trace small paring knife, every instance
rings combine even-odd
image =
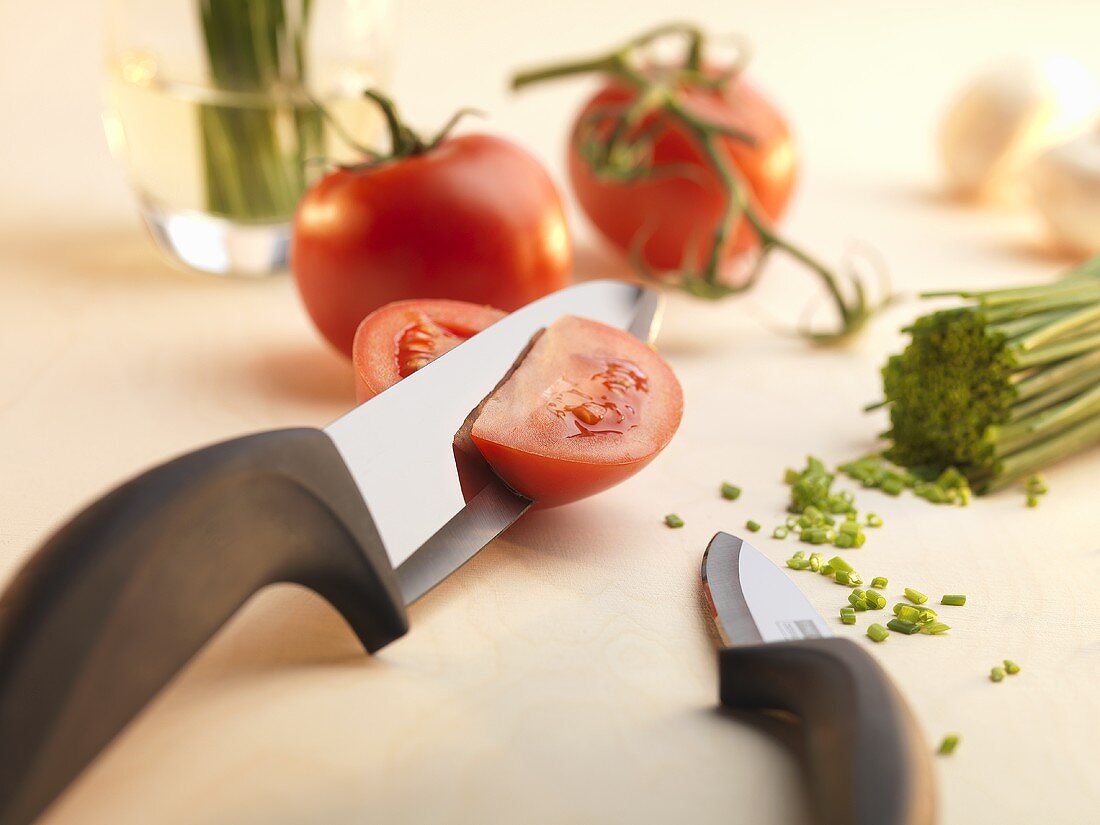
[[[812,821],[821,825],[930,825],[936,817],[930,753],[906,704],[872,656],[855,642],[833,637],[831,630],[787,575],[747,542],[721,531],[710,541],[702,560],[703,587],[724,646],[719,653],[720,700],[726,708],[749,711],[785,711],[801,719],[805,739]]]
[[[338,609],[369,652],[376,651],[408,631],[406,608],[466,562],[533,505],[498,479],[462,432],[465,420],[508,372],[536,332],[568,313],[602,322],[651,340],[660,299],[650,290],[621,282],[595,281],[558,291],[513,313],[323,429],[289,429],[242,437],[182,456],[132,479],[89,506],[47,540],[0,595],[0,825],[22,825],[34,819],[94,758],[250,597],[269,584],[290,581],[313,589]]]

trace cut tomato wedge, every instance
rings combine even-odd
[[[371,313],[360,324],[355,335],[353,350],[357,399],[361,403],[388,388],[503,317],[506,313],[494,307],[445,299],[418,299],[393,302]]]
[[[622,330],[586,319],[565,316],[543,331],[512,373],[482,405],[472,426],[471,439],[498,475],[514,489],[545,507],[563,504],[595,494],[630,477],[644,467],[669,443],[681,420],[683,403],[681,387],[671,369],[649,346]]]

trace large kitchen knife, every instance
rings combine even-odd
[[[13,825],[31,821],[97,754],[255,592],[274,582],[295,582],[317,591],[340,611],[368,651],[375,651],[407,632],[406,607],[463,564],[533,504],[507,487],[490,471],[473,446],[456,438],[468,416],[504,377],[538,330],[569,313],[623,328],[648,341],[656,323],[658,296],[638,286],[606,281],[581,284],[546,297],[516,311],[322,430],[290,429],[243,437],[194,452],[152,469],[96,501],[59,530],[31,558],[0,598],[0,824]]]
[[[930,754],[907,707],[875,660],[858,643],[834,637],[828,626],[786,574],[743,539],[719,532],[708,545],[702,561],[703,587],[725,647],[719,653],[720,699],[723,705],[737,710],[789,712],[801,719],[805,739],[813,822],[823,825],[927,825],[935,820]]]

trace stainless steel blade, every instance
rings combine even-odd
[[[567,313],[621,327],[648,341],[656,324],[658,298],[643,287],[615,281],[592,281],[561,290],[516,311],[326,427],[344,459],[368,507],[395,569],[444,527],[432,548],[451,547],[454,567],[418,562],[414,569],[434,572],[439,577],[429,582],[410,572],[402,573],[403,587],[410,594],[425,592],[516,519],[530,503],[506,489],[490,472],[464,473],[467,489],[463,495],[452,440],[468,415],[491,392],[529,343],[533,334]],[[468,489],[471,476],[482,476],[475,490]],[[482,504],[478,492],[492,489]],[[469,495],[471,512],[457,518],[467,506]],[[464,461],[481,461],[479,457],[464,457]]]
[[[533,502],[511,490],[501,482],[496,481],[486,485],[466,506],[397,568],[398,578],[405,604],[410,604],[420,598],[469,560],[532,506]]]
[[[705,551],[702,562],[702,576],[704,589],[720,634],[727,645],[731,646],[833,636],[831,630],[788,576],[755,548],[740,538],[720,532],[712,540]]]

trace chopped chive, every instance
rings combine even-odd
[[[805,559],[790,558],[786,561],[786,565],[791,569],[802,570],[809,568],[809,561]]]
[[[685,523],[683,519],[678,514],[669,514],[665,516],[664,522],[667,526],[674,529],[683,527]]]
[[[816,545],[824,544],[829,541],[829,534],[826,528],[822,527],[814,527],[812,528],[804,528],[800,534],[800,540],[804,542]]]
[[[911,588],[904,588],[904,594],[909,600],[915,604],[924,604],[927,600],[927,596],[919,591]]]
[[[852,566],[839,556],[835,556],[829,560],[828,563],[834,570],[839,571],[852,572],[853,570]]]
[[[920,609],[914,606],[903,603],[894,604],[893,610],[894,614],[901,620],[915,624],[919,622],[922,614]]]
[[[903,481],[897,478],[891,478],[886,479],[881,485],[880,489],[885,493],[892,496],[899,496],[904,489],[905,486]]]
[[[843,607],[840,612],[840,617],[843,624],[850,625],[855,624],[857,620],[855,608],[850,607]]]
[[[1026,502],[1029,508],[1036,508],[1039,504],[1039,497],[1032,495],[1028,495]]]
[[[881,589],[885,589],[888,585],[888,578],[880,576],[877,576],[872,579],[871,586],[872,588]]]
[[[821,566],[818,572],[823,575],[829,576],[834,574],[834,569],[831,564],[826,563]]]
[[[941,605],[958,606],[964,606],[966,603],[966,596],[962,594],[944,594],[941,599]]]
[[[866,603],[861,600],[856,602],[852,605],[852,609],[858,612],[864,612],[868,609]]]
[[[738,500],[742,492],[742,488],[727,482],[723,482],[720,486],[720,493],[723,498],[730,501]]]
[[[921,624],[932,622],[938,618],[938,614],[933,609],[921,607],[923,608],[919,608],[919,616],[917,620]]]
[[[797,550],[792,554],[792,558],[803,559],[805,558],[805,552],[801,550]]]
[[[837,548],[844,549],[850,549],[855,547],[855,538],[848,534],[842,533],[836,537],[834,544]]]
[[[817,552],[811,553],[809,560],[810,562],[810,569],[815,572],[819,572],[822,566],[823,554]]]
[[[1004,668],[1000,666],[995,666],[991,669],[990,676],[991,681],[995,682],[999,682],[1003,680],[1006,672]]]
[[[881,517],[874,513],[867,513],[865,521],[867,527],[878,528],[883,526],[883,521]]]
[[[848,598],[850,604],[854,606],[864,601],[863,597],[864,595],[864,591],[857,588],[851,592]]]
[[[900,618],[894,618],[887,623],[887,627],[898,632],[908,635],[912,635],[920,631],[920,626],[913,622],[904,620]]]
[[[883,642],[890,634],[888,630],[880,624],[874,623],[867,628],[867,636],[876,642]]]
[[[882,594],[874,590],[868,590],[864,595],[864,599],[871,608],[878,610],[884,609],[886,605],[887,601],[886,597]]]
[[[786,539],[789,534],[789,530],[784,526],[778,526],[773,529],[772,537],[776,539]]]
[[[923,633],[935,635],[941,634],[946,632],[950,629],[949,625],[942,622],[931,622],[921,626],[921,632]]]
[[[761,525],[757,522],[751,519],[746,522],[745,527],[751,532],[757,532],[761,529]]]
[[[938,754],[943,755],[951,755],[955,750],[961,738],[956,734],[948,734],[943,739],[937,751]]]
[[[1018,664],[1011,660],[1005,659],[1004,662],[1004,669],[1007,674],[1012,675],[1019,673],[1021,669]]]

